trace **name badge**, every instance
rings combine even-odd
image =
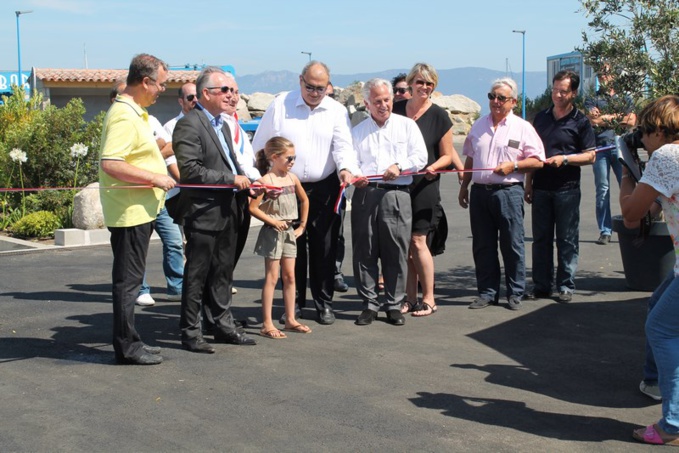
[[[509,140],[508,143],[508,147],[516,149],[519,149],[520,143],[519,141],[515,140]]]

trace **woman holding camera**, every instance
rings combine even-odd
[[[642,443],[679,446],[679,277],[679,217],[679,96],[668,95],[655,100],[643,109],[639,116],[638,128],[642,134],[642,142],[650,157],[640,182],[636,185],[625,168],[623,172],[620,193],[620,204],[626,227],[636,227],[657,199],[662,205],[669,230],[673,240],[677,258],[674,269],[675,278],[669,283],[648,315],[645,331],[658,367],[660,392],[662,396],[662,417],[659,422],[634,431],[632,436]]]

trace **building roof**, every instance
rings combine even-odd
[[[52,82],[59,83],[77,83],[81,84],[94,83],[96,84],[101,83],[111,84],[118,80],[125,80],[128,71],[125,69],[62,69],[40,68],[32,68],[36,78],[44,83],[48,83]],[[168,76],[168,84],[181,84],[195,81],[200,73],[199,71],[187,70],[170,70]]]

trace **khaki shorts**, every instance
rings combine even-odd
[[[275,259],[281,259],[282,257],[291,258],[296,258],[297,247],[293,228],[291,227],[282,232],[266,225],[261,228],[255,247],[255,253],[266,258]]]

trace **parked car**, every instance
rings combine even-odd
[[[239,123],[247,135],[250,141],[252,142],[256,131],[259,125],[261,118],[255,118],[249,121],[239,121]]]

